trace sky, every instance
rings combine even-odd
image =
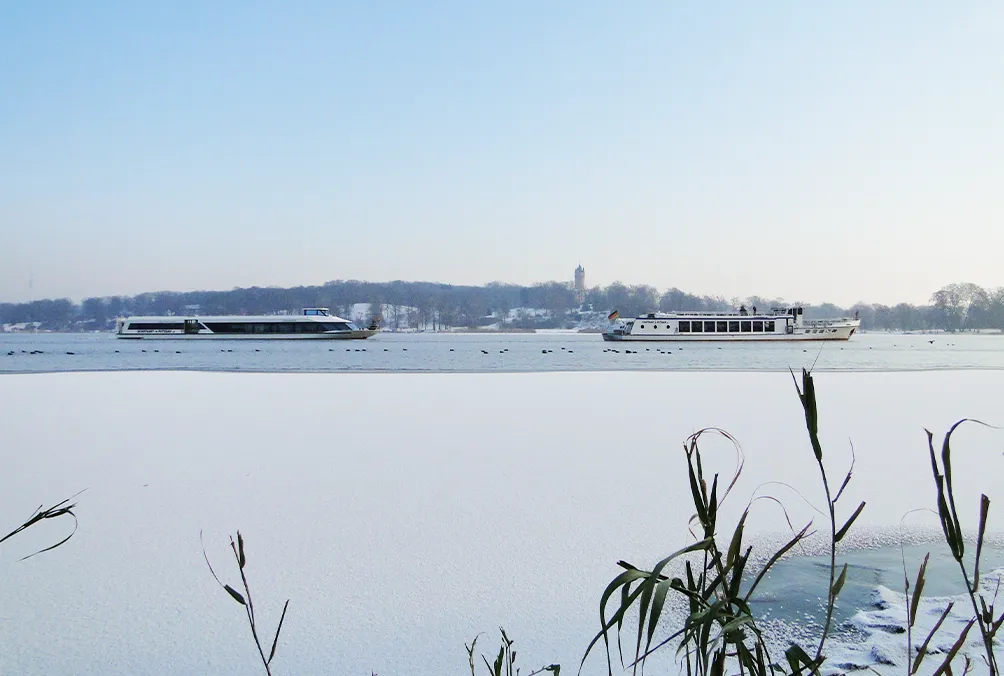
[[[590,287],[618,281],[732,297],[754,294],[815,302],[921,302],[952,281],[1004,287],[1004,2],[851,1],[836,3],[770,3],[560,0],[386,2],[95,2],[0,3],[0,301],[134,294],[145,291],[305,285],[340,279],[439,281],[458,284],[568,280],[581,262]]]

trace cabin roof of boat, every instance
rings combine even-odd
[[[768,319],[803,314],[803,308],[798,307],[790,308],[771,308],[770,312],[759,312],[755,314],[749,311],[743,312],[738,310],[723,312],[701,311],[702,310],[649,313],[638,316],[634,319],[642,320],[675,319],[683,317],[687,318],[696,317],[725,317],[764,318]]]

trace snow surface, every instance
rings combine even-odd
[[[850,621],[864,636],[859,642],[833,641],[828,652],[834,674],[860,670],[878,664],[893,666],[906,665],[907,643],[905,639],[907,605],[904,593],[879,586],[873,592],[872,609],[859,611]],[[913,657],[938,622],[950,601],[954,601],[953,608],[929,644],[919,673],[933,673],[940,665],[974,614],[969,596],[960,595],[941,597],[924,595],[919,603],[913,638]],[[986,670],[985,663],[981,657],[982,640],[978,627],[974,626],[967,636],[966,646],[974,663],[975,674]],[[993,597],[995,588],[1004,573],[1001,569],[996,569],[983,577],[982,587],[988,598]],[[1004,653],[996,648],[998,658],[1004,657]],[[960,658],[958,672],[963,671]]]
[[[228,553],[228,535],[241,528],[246,540],[249,578],[264,634],[274,629],[285,598],[292,599],[273,667],[276,674],[462,674],[467,670],[464,643],[484,631],[478,647],[492,654],[500,623],[513,638],[523,672],[557,661],[572,674],[598,624],[598,598],[622,559],[645,566],[685,543],[691,507],[680,443],[693,431],[715,424],[738,436],[746,453],[746,468],[721,518],[734,519],[753,493],[782,496],[796,524],[817,515],[786,488],[760,485],[774,479],[794,485],[818,506],[821,490],[790,375],[774,373],[280,374],[118,372],[0,376],[0,427],[5,458],[0,504],[1,519],[12,528],[36,506],[88,489],[77,498],[81,529],[66,546],[23,562],[18,559],[64,533],[65,523],[48,523],[0,546],[0,674],[249,674],[261,669],[241,608],[215,584],[203,560],[199,530],[218,574],[235,587],[240,582]],[[934,504],[924,425],[939,434],[961,416],[1004,423],[999,401],[1004,372],[828,373],[816,376],[825,459],[837,477],[849,462],[849,437],[858,453],[855,475],[840,504],[847,514],[861,498],[869,501],[855,534],[859,544],[889,544],[887,533],[909,510]],[[955,474],[964,518],[976,517],[979,493],[1004,496],[1002,432],[966,425],[955,435]],[[760,500],[747,527],[775,533],[786,529],[779,509]],[[708,440],[705,463],[727,473],[733,458],[729,445]],[[889,634],[877,631],[860,643],[868,651],[889,645]],[[606,673],[602,652],[589,657],[584,674]],[[877,589],[896,610],[895,592]],[[908,517],[911,524],[934,520],[921,514]],[[993,507],[990,526],[1001,530]]]

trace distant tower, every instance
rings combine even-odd
[[[586,286],[585,285],[585,271],[581,264],[575,269],[574,276],[574,290],[576,295],[576,299],[579,304],[583,303],[585,299]]]

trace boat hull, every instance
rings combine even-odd
[[[731,342],[735,343],[748,342],[796,342],[819,341],[847,341],[856,332],[856,328],[837,328],[834,333],[806,334],[802,333],[784,334],[762,334],[732,335],[696,334],[642,335],[602,333],[603,341],[622,342]]]

